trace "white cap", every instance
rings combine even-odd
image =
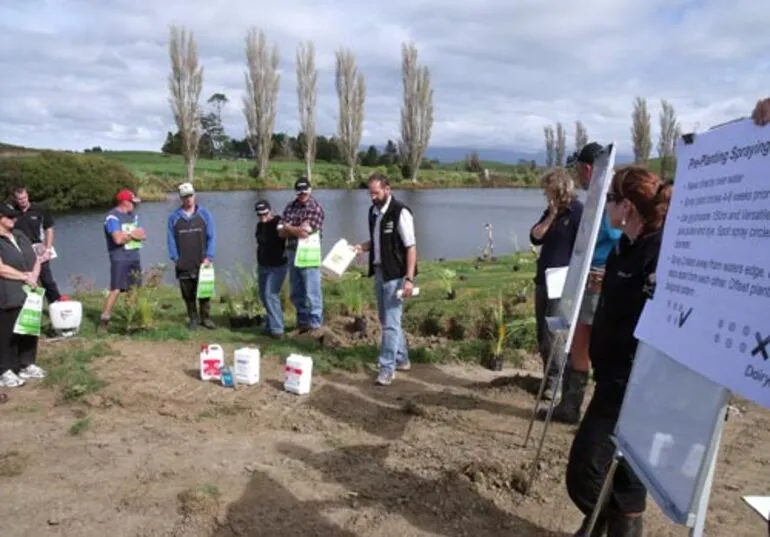
[[[183,197],[188,196],[195,194],[194,186],[190,183],[184,183],[178,186],[178,188],[179,196]]]

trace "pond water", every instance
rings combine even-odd
[[[487,241],[486,223],[493,224],[495,253],[502,255],[528,247],[528,233],[546,205],[540,189],[441,189],[437,190],[394,191],[394,196],[406,203],[414,211],[419,259],[423,260],[467,258],[479,255]],[[268,198],[275,211],[281,211],[293,196],[293,191],[244,191],[240,192],[203,192],[198,194],[198,203],[207,207],[215,219],[217,235],[216,266],[224,271],[233,271],[239,262],[249,269],[256,264],[256,242],[254,236],[256,221],[254,203],[262,197]],[[79,277],[102,289],[109,283],[109,265],[102,225],[106,211],[61,215],[56,218],[56,247],[59,257],[51,263],[56,280],[63,292],[72,292],[74,278]],[[323,242],[325,252],[341,237],[355,243],[368,238],[367,215],[370,201],[366,190],[323,190],[312,193],[326,211]],[[169,214],[179,203],[174,195],[165,202],[144,202],[139,209],[140,219],[147,232],[148,238],[142,251],[142,264],[145,269],[156,263],[168,263],[166,243],[166,222]],[[166,279],[173,283],[173,271],[167,271]]]

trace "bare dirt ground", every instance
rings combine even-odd
[[[11,392],[11,400],[0,408],[0,534],[4,537],[216,537],[257,536],[296,537],[518,536],[525,537],[570,535],[582,518],[566,496],[562,476],[573,427],[554,424],[545,443],[542,474],[528,497],[516,492],[516,477],[533,456],[534,440],[527,449],[520,448],[534,397],[516,387],[489,387],[495,373],[467,365],[417,366],[386,389],[373,386],[369,375],[339,373],[315,377],[312,394],[301,398],[282,391],[278,360],[263,360],[261,384],[232,391],[197,379],[197,349],[195,343],[115,343],[120,355],[100,360],[97,374],[109,383],[83,407],[60,403],[54,390],[31,385]],[[743,403],[728,423],[709,514],[708,536],[764,536],[762,522],[740,500],[741,494],[766,494],[770,476],[770,417],[767,412]],[[648,536],[684,535],[684,530],[667,523],[650,501]]]

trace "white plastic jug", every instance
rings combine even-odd
[[[67,300],[61,300],[49,304],[49,315],[52,327],[55,332],[62,336],[72,336],[78,332],[82,319],[82,303],[77,301]]]
[[[224,352],[221,346],[217,344],[202,345],[200,355],[200,376],[202,381],[216,380],[220,380],[220,370],[224,363]]]
[[[238,384],[253,385],[258,383],[260,379],[260,352],[258,348],[251,348],[247,347],[245,348],[237,349],[234,354],[234,373],[235,379]]]
[[[308,394],[310,392],[312,375],[313,362],[311,357],[294,354],[291,354],[286,358],[284,370],[284,389],[288,392],[300,395]]]
[[[332,249],[323,260],[321,268],[323,274],[332,278],[337,279],[341,277],[355,258],[356,254],[352,246],[343,238],[336,242]]]

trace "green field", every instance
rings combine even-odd
[[[358,167],[357,180],[352,186],[347,180],[345,166],[318,161],[313,166],[312,181],[317,188],[344,188],[357,187],[376,171],[386,174],[403,188],[535,187],[541,170],[534,170],[527,166],[506,165],[502,163],[489,163],[491,174],[490,181],[486,181],[478,174],[460,170],[462,163],[448,163],[433,169],[420,170],[418,185],[401,179],[398,169],[394,167]],[[291,188],[296,178],[305,173],[304,162],[275,160],[270,162],[267,179],[257,180],[248,173],[254,166],[254,161],[242,159],[225,159],[219,160],[201,159],[196,162],[196,185],[202,191]],[[185,176],[184,162],[181,156],[139,151],[107,151],[91,155],[121,162],[140,178],[146,190],[171,191]]]

